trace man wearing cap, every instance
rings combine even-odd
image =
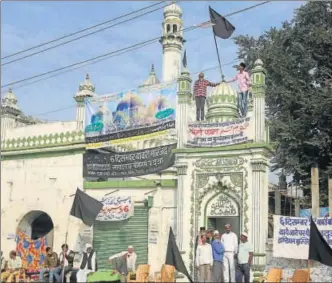
[[[83,252],[83,256],[80,264],[80,268],[76,275],[77,279],[77,282],[87,282],[87,277],[89,273],[95,272],[97,268],[96,261],[96,255],[93,249],[91,244],[86,244],[86,252]]]
[[[231,230],[231,225],[226,223],[225,228],[225,232],[222,236],[222,240],[224,244],[225,251],[224,258],[224,278],[225,282],[235,282],[235,258],[237,254],[238,250],[238,239],[237,235],[233,232]]]
[[[129,245],[127,251],[127,264],[128,272],[135,272],[136,270],[136,262],[137,256],[134,250],[133,246]]]
[[[244,232],[243,232],[240,239],[241,241],[239,246],[238,261],[237,267],[236,270],[236,282],[241,283],[243,282],[243,278],[244,276],[244,281],[245,283],[249,283],[250,279],[250,267],[252,263],[253,255],[253,249],[252,245],[248,242],[248,235]]]
[[[212,242],[213,263],[212,272],[212,276],[213,282],[223,282],[223,266],[224,250],[224,246],[222,242],[221,243],[220,234],[218,230],[214,231],[214,239]]]
[[[205,240],[207,240],[205,235],[201,235],[201,244],[197,246],[196,257],[196,266],[198,267],[199,271],[199,276],[200,282],[211,282],[211,270],[213,263],[213,257],[211,245]]]

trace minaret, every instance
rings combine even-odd
[[[76,116],[77,126],[77,130],[83,130],[85,125],[85,99],[91,97],[95,96],[95,87],[90,80],[89,75],[87,73],[84,83],[80,84],[79,89],[79,90],[74,97],[77,103]]]
[[[16,126],[16,120],[21,113],[21,112],[17,104],[17,99],[15,95],[12,91],[12,89],[9,89],[2,99],[1,110],[1,139],[5,139],[5,131],[8,129],[17,127]]]
[[[255,128],[254,136],[255,142],[267,142],[266,136],[265,117],[265,96],[266,90],[265,79],[266,71],[263,67],[263,63],[261,59],[257,59],[254,64],[254,68],[251,71],[252,88],[253,110],[254,130]]]
[[[181,66],[181,57],[183,44],[185,41],[183,38],[183,34],[182,9],[176,4],[174,3],[164,8],[164,20],[162,24],[162,36],[160,42],[163,47],[163,75],[162,79],[164,82],[171,81],[176,79],[180,76]]]

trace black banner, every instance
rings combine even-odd
[[[93,143],[104,142],[114,140],[131,137],[134,136],[138,136],[145,135],[174,128],[175,128],[175,121],[173,120],[174,121],[169,121],[164,123],[153,126],[142,127],[124,131],[117,132],[91,137],[86,136],[85,139],[86,143]]]
[[[114,153],[100,153],[88,152],[83,155],[83,177],[96,177],[111,178],[132,177],[152,174],[166,169],[174,165],[174,154],[172,154],[172,150],[176,148],[177,144],[173,144],[169,145],[163,146],[148,149],[128,152]]]

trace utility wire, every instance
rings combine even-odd
[[[112,19],[83,29],[54,39],[34,46],[27,49],[22,50],[12,54],[5,56],[1,58],[2,60],[8,58],[24,53],[25,53],[34,49],[59,41],[64,39],[84,32],[95,28],[112,22],[122,18],[145,10],[162,3],[166,1],[161,1],[159,2],[145,7],[126,14],[117,17]]]
[[[78,40],[89,36],[103,31],[119,25],[124,24],[128,22],[141,17],[149,14],[164,8],[172,4],[168,4],[163,6],[138,15],[126,20],[121,21],[110,26],[105,27],[81,36],[60,43],[56,45],[51,46],[42,50],[31,53],[22,57],[17,58],[5,63],[1,64],[1,66],[8,65],[13,63],[33,56],[47,51],[56,48],[73,42]],[[151,6],[149,7],[157,5],[155,3],[154,5],[149,5]]]
[[[39,74],[26,78],[6,84],[6,85],[1,86],[1,88],[9,87],[22,82],[28,81],[32,79],[38,78],[49,74],[53,74],[59,71],[65,70],[72,67],[79,66],[79,65],[91,62],[95,60],[102,59],[106,60],[108,56],[121,52],[129,50],[133,48],[138,48],[156,42],[154,41],[159,41],[160,37],[159,35],[158,37],[138,43],[121,49],[104,54],[79,62],[74,63],[70,65],[53,70]],[[227,17],[247,11],[270,2],[271,1],[267,1],[254,5],[248,7],[234,12],[227,15],[224,17]],[[174,33],[170,33],[170,35],[173,34],[178,34],[181,32],[194,30],[200,27],[201,26],[194,25],[196,26],[192,26],[179,30],[180,31]],[[209,21],[208,21],[203,24],[208,23],[209,23]]]

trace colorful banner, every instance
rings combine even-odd
[[[329,217],[329,207],[320,207],[320,217]],[[301,209],[300,212],[300,217],[309,217],[307,218],[311,217],[311,209]]]
[[[284,216],[274,215],[274,226],[273,249],[273,256],[275,257],[297,259],[308,259],[309,248],[310,226],[310,218],[292,217],[288,217]],[[318,228],[331,247],[332,245],[332,218],[318,218],[314,220]]]
[[[156,173],[166,169],[174,165],[174,155],[171,151],[176,148],[176,144],[172,144],[163,146],[141,150],[135,151],[116,153],[102,153],[86,152],[83,156],[83,177],[91,177],[114,178],[132,177],[146,175]]]
[[[16,250],[18,255],[22,261],[22,266],[28,270],[39,270],[42,265],[43,265],[46,254],[47,242],[46,237],[43,237],[37,240],[33,240],[24,233],[18,230],[16,237],[16,244],[17,242]]]
[[[248,141],[250,118],[246,118],[244,119],[240,119],[236,121],[233,121],[221,123],[190,123],[188,127],[188,145],[197,146],[219,146],[236,144],[241,143]]]
[[[86,144],[106,142],[113,140],[154,133],[161,127],[160,131],[166,130],[171,128],[175,128],[175,117],[177,86],[176,82],[166,83],[140,88],[118,93],[90,98],[86,100],[85,134]]]
[[[95,220],[100,221],[120,221],[125,220],[133,216],[134,212],[134,203],[130,197],[116,196],[118,197],[107,197],[102,199],[101,201],[104,205],[101,211]]]

